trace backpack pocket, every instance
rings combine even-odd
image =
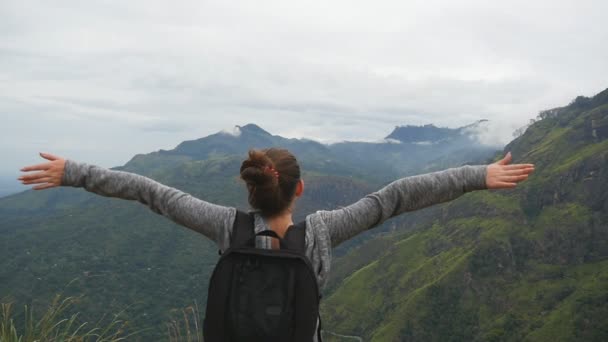
[[[241,256],[239,261],[234,265],[232,287],[228,306],[229,316],[228,330],[232,332],[234,341],[254,341],[258,340],[271,341],[289,341],[295,326],[295,316],[293,311],[295,299],[295,272],[290,260],[279,260],[275,258],[259,256]]]

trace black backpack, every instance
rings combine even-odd
[[[254,216],[237,210],[230,247],[222,255],[215,268],[210,281],[203,331],[205,342],[240,342],[244,341],[285,342],[312,342],[315,333],[321,342],[320,323],[317,331],[317,320],[319,316],[319,293],[316,277],[310,262],[305,255],[305,241],[306,223],[302,222],[289,228],[282,239],[271,229],[254,234]],[[280,250],[261,249],[255,247],[255,236],[270,236],[280,240]]]

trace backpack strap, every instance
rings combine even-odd
[[[295,225],[290,227],[286,232],[283,238],[283,240],[287,248],[288,249],[297,251],[301,253],[305,253],[306,249],[305,243],[306,231],[306,221],[304,220]]]
[[[231,244],[231,248],[240,247],[255,247],[255,236],[276,236],[276,232],[274,235],[262,232],[255,234],[254,219],[253,213],[249,214],[239,210],[237,210],[232,232]],[[281,248],[297,251],[301,253],[304,253],[306,249],[305,243],[306,231],[306,221],[304,220],[290,227],[286,232],[283,238],[279,239],[281,242]]]
[[[318,342],[322,342],[323,341],[322,336],[322,324],[320,314],[318,316],[318,325],[316,334],[317,336],[317,340]]]
[[[249,242],[254,239],[255,233],[254,222],[254,218],[253,214],[249,214],[239,210],[237,210],[235,221],[233,226],[231,242],[231,248],[238,247],[244,247],[249,244],[250,247],[254,247],[256,241],[253,241],[253,245]]]

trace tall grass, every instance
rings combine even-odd
[[[178,315],[173,319],[167,324],[169,342],[203,342],[202,323],[197,303],[195,302],[194,306],[190,306],[180,311],[173,312],[173,315]]]
[[[65,318],[66,312],[80,297],[64,297],[58,293],[53,299],[48,308],[39,319],[35,318],[32,308],[25,305],[24,310],[24,318],[21,322],[13,313],[13,303],[0,303],[0,342],[26,342],[47,341],[52,342],[56,341],[75,342],[91,341],[104,342],[114,342],[126,340],[140,331],[127,334],[128,321],[119,319],[122,313],[116,314],[107,324],[105,315],[92,326],[87,322],[82,323],[78,322],[78,313],[72,314]]]

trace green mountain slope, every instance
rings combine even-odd
[[[608,335],[608,89],[592,98],[579,97],[568,106],[541,113],[541,119],[529,127],[525,133],[506,147],[518,159],[514,161],[536,163],[536,173],[514,190],[474,192],[448,204],[430,209],[433,214],[422,218],[417,231],[378,237],[351,251],[336,261],[330,291],[323,305],[324,324],[327,329],[340,334],[361,336],[364,340],[381,341],[607,341]]]

